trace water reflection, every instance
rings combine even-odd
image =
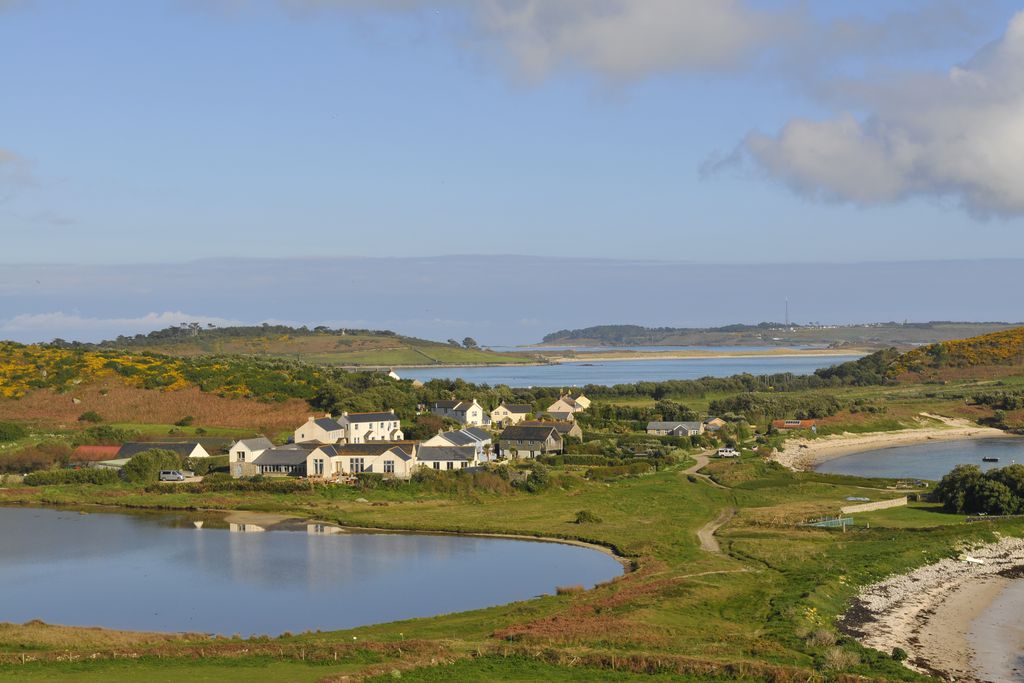
[[[353,533],[330,525],[298,523],[279,527],[230,522],[211,514],[84,514],[52,509],[0,508],[0,531],[5,543],[0,567],[0,621],[21,622],[36,618],[52,623],[146,630],[255,634],[337,629],[372,623],[472,609],[529,598],[567,584],[592,585],[622,572],[618,562],[600,552],[565,545],[472,537]]]

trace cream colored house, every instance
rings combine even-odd
[[[693,436],[703,434],[705,427],[703,422],[685,421],[654,421],[647,424],[646,433],[651,435],[668,436]]]
[[[586,398],[583,394],[567,394],[562,396],[547,408],[547,413],[559,420],[573,420],[575,413],[585,411],[591,404],[590,400]]]
[[[417,447],[415,442],[404,441],[399,443],[373,442],[356,444],[322,445],[309,452],[306,462],[307,476],[314,479],[334,480],[363,473],[377,473],[389,478],[409,479],[415,468]]]
[[[717,417],[712,417],[714,418],[709,418],[704,421],[705,430],[708,431],[713,432],[717,431],[726,425],[726,421],[722,419]]]
[[[526,404],[507,404],[503,403],[490,413],[491,423],[496,427],[504,427],[514,425],[526,419],[533,413],[533,409],[532,405]]]
[[[472,401],[450,400],[436,401],[431,408],[431,413],[444,417],[449,417],[467,426],[485,426],[490,424],[490,416],[474,398]]]

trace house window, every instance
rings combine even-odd
[[[450,461],[449,460],[446,464],[446,468],[447,470],[451,470],[453,469],[454,463]]]
[[[383,468],[384,473],[389,474],[393,474],[395,470],[394,464],[394,460],[385,460],[383,464]]]
[[[463,461],[460,466],[462,468],[466,468],[469,462]]]
[[[351,473],[360,473],[364,471],[364,459],[360,457],[361,458],[349,458],[349,469]]]
[[[439,462],[435,462],[433,463],[433,467],[435,470],[439,470],[440,468],[440,464]]]
[[[319,475],[324,475],[324,459],[314,459],[314,474]]]
[[[245,462],[245,452],[243,451],[238,451],[237,453],[236,451],[237,460],[240,462]]]

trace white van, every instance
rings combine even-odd
[[[159,481],[183,481],[186,479],[186,475],[182,472],[177,470],[164,470],[159,472]]]

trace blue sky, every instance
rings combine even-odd
[[[790,295],[799,320],[831,322],[935,318],[1020,318],[1012,290],[982,286],[985,272],[1014,273],[1024,254],[1024,12],[1005,1],[593,0],[0,0],[0,336],[22,339],[91,338],[146,330],[185,319],[386,327],[445,339],[453,329],[491,342],[532,341],[560,326],[569,300],[573,325],[625,322],[659,325],[719,324],[777,318],[777,300]],[[653,262],[760,265],[733,272],[728,294],[703,265],[702,278],[661,279],[678,303],[639,306]],[[522,286],[521,277],[536,279],[534,299],[554,290],[556,306],[491,311],[495,288]],[[372,297],[389,270],[403,270],[402,284],[387,291],[403,303],[373,318],[344,304],[345,296]],[[830,271],[784,264],[923,262],[886,270],[888,284],[855,285],[878,270],[859,266],[811,297]],[[522,270],[491,260],[430,258],[462,254],[527,256]],[[954,303],[946,290],[952,272],[974,279]],[[617,282],[593,300],[590,285],[612,266]],[[684,304],[718,297],[722,305],[704,310]],[[443,292],[459,300],[443,306],[424,301]],[[914,287],[892,273],[914,272]],[[392,264],[364,259],[402,256]]]
[[[730,52],[731,37],[704,28],[707,0],[678,0],[690,12],[666,14],[665,22],[698,27],[725,56],[706,59],[671,47],[645,54],[644,24],[634,31],[627,20],[637,4],[619,0],[565,0],[556,16],[537,16],[526,30],[500,25],[530,1],[404,2],[225,0],[10,0],[0,3],[0,151],[0,214],[6,263],[102,263],[169,262],[211,257],[407,256],[476,253],[770,262],[1024,256],[1017,197],[973,202],[970,177],[899,178],[886,188],[851,188],[845,176],[823,187],[806,187],[809,168],[778,135],[796,117],[829,121],[848,113],[864,121],[877,114],[864,91],[895,77],[941,76],[1005,34],[1015,3],[857,3],[729,2],[740,22],[722,31],[778,31]],[[848,46],[816,42],[838,27],[860,27]],[[851,176],[873,176],[875,167],[838,155],[828,167],[851,166]],[[758,158],[743,141],[754,130],[772,139]],[[588,25],[599,12],[624,13],[610,28]],[[731,154],[740,159],[706,176],[700,168]]]

